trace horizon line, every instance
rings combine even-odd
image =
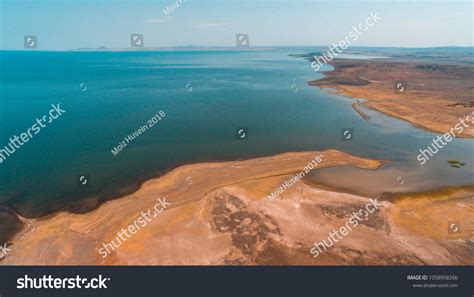
[[[162,49],[166,50],[184,48],[207,49],[220,49],[249,51],[253,49],[260,50],[270,50],[274,48],[294,47],[298,47],[302,48],[306,47],[325,48],[329,47],[331,45],[272,45],[252,46],[248,48],[241,48],[234,45],[227,46],[201,45],[182,45],[178,46],[145,47],[140,48],[130,47],[107,47],[103,46],[95,47],[73,48],[67,49],[28,49],[24,48],[8,49],[0,48],[0,51],[34,51],[38,52],[43,51],[53,51],[57,52],[66,51],[118,51],[116,50],[125,51],[154,51]],[[468,49],[470,48],[474,49],[474,45],[445,45],[441,46],[412,47],[406,46],[353,46],[347,49],[346,51],[357,48],[368,48],[391,49],[430,49],[453,48],[464,48]]]

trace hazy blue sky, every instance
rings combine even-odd
[[[460,45],[458,46],[473,46],[473,1],[381,1],[369,1],[251,0],[183,0],[183,4],[167,17],[162,11],[175,0],[0,0],[0,49],[23,49],[23,35],[38,35],[39,49],[68,49],[82,47],[129,47],[129,33],[144,33],[145,45],[151,47],[193,45],[234,46],[236,33],[249,33],[252,46],[278,45],[327,45],[340,40],[351,30],[351,26],[361,23],[370,12],[377,13],[383,20],[361,36],[354,45],[363,46],[387,46],[420,47]]]

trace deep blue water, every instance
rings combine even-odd
[[[125,187],[183,164],[212,160],[231,160],[268,155],[289,151],[316,150],[335,148],[352,154],[373,158],[391,160],[414,179],[423,180],[433,187],[470,184],[473,180],[473,139],[457,139],[444,148],[438,155],[423,167],[415,160],[419,149],[428,146],[435,134],[418,129],[408,123],[371,111],[372,122],[365,122],[351,107],[351,101],[341,96],[329,94],[307,84],[309,80],[319,78],[322,74],[313,72],[309,62],[289,55],[306,51],[280,49],[268,51],[93,52],[55,52],[1,51],[0,102],[0,148],[7,144],[11,136],[24,132],[54,104],[60,103],[66,113],[45,128],[0,165],[0,204],[9,204],[21,213],[30,216],[39,216],[56,209],[72,205],[77,209],[85,204],[93,207],[96,200],[119,194]],[[117,157],[110,152],[125,136],[136,130],[162,109],[166,117],[126,147]],[[355,128],[353,141],[341,141],[341,128]],[[77,176],[83,173],[90,174],[90,187],[80,187],[77,182]],[[465,161],[468,165],[456,170],[447,166],[447,159]],[[248,140],[236,140],[235,131],[241,127],[248,128]]]

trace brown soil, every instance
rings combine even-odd
[[[381,162],[354,157],[334,150],[320,152],[288,153],[270,157],[233,162],[193,164],[180,167],[159,178],[146,182],[137,192],[104,204],[94,211],[84,214],[59,213],[41,219],[23,220],[26,227],[13,238],[10,253],[0,264],[9,265],[172,265],[404,265],[409,264],[474,265],[471,219],[474,215],[472,189],[454,190],[397,197],[383,202],[381,207],[365,219],[346,236],[315,258],[310,253],[313,244],[328,238],[329,232],[344,225],[352,212],[359,210],[369,202],[369,198],[350,194],[318,189],[300,181],[283,192],[278,198],[271,201],[265,198],[283,182],[292,177],[319,154],[323,155],[319,167],[348,165],[375,170]],[[131,224],[142,212],[152,208],[157,198],[165,196],[173,204],[105,258],[101,257],[97,250],[117,236],[117,232]],[[447,223],[453,220],[459,221],[461,233],[448,234]],[[193,183],[188,183],[190,175]]]
[[[405,120],[415,125],[428,130],[440,133],[447,132],[456,125],[461,117],[471,116],[470,127],[464,130],[460,137],[474,137],[474,129],[472,123],[474,108],[474,66],[468,66],[428,63],[379,60],[345,60],[339,59],[329,63],[335,67],[334,71],[326,72],[327,76],[323,79],[311,81],[310,84],[317,87],[335,89],[340,93],[352,98],[366,98],[364,105],[394,117]],[[395,90],[396,81],[405,81],[407,85],[402,92]]]

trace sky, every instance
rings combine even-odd
[[[130,47],[130,33],[144,34],[145,47],[193,46],[235,46],[235,33],[249,34],[250,46],[325,46],[341,41],[352,28],[365,20],[372,13],[383,19],[359,37],[353,46],[400,47],[473,46],[473,1],[437,1],[415,0],[394,1],[304,0],[183,0],[179,6],[167,16],[162,11],[179,0],[0,0],[0,49],[22,49],[24,45],[24,35],[36,35],[38,39],[38,49],[51,50],[64,50],[78,48],[94,48],[102,46],[110,48]]]

